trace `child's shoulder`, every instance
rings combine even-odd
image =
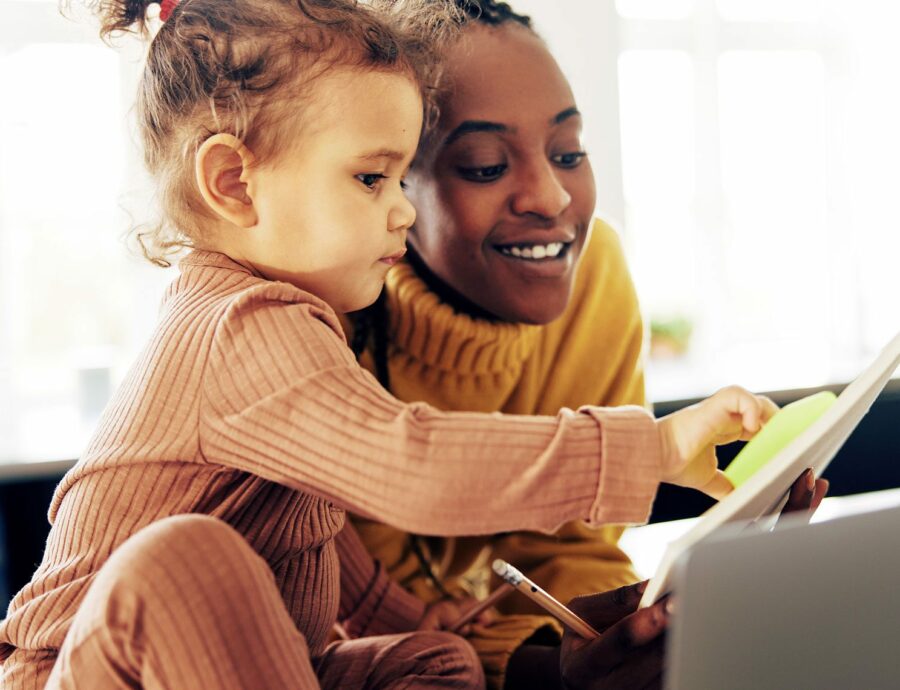
[[[344,335],[338,316],[328,304],[313,294],[288,283],[264,278],[252,269],[233,260],[224,254],[208,251],[194,250],[179,262],[181,274],[171,286],[166,298],[167,302],[175,300],[203,301],[218,312],[220,320],[233,321],[251,317],[258,312],[264,312],[273,320],[294,320],[305,317],[321,321],[334,330],[343,339]]]
[[[298,346],[303,341],[317,341],[320,347],[347,349],[344,330],[336,313],[327,303],[311,293],[285,282],[268,280],[249,268],[220,253],[194,250],[179,262],[181,274],[170,288],[164,309],[169,312],[194,313],[206,312],[208,320],[206,327],[214,333],[211,345],[214,351],[224,345],[231,347],[239,340],[258,347],[265,345],[270,347],[277,341],[293,342]]]

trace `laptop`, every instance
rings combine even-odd
[[[773,532],[726,530],[694,546],[677,564],[673,580],[678,597],[667,640],[666,690],[848,690],[895,690],[900,687],[900,506],[807,525],[795,523]]]

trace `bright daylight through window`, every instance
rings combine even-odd
[[[734,382],[759,391],[818,386],[850,380],[900,326],[900,225],[893,202],[900,188],[900,92],[895,75],[900,64],[900,4],[888,0],[525,0],[511,4],[531,15],[571,79],[586,123],[586,144],[598,179],[598,213],[619,228],[652,335],[647,382],[651,400],[685,398]],[[124,239],[131,226],[154,219],[129,110],[140,67],[140,51],[132,44],[115,51],[101,43],[92,24],[60,17],[54,0],[0,0],[0,350],[0,462],[77,457],[105,402],[150,332],[163,288],[173,275],[127,252]]]

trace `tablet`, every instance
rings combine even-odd
[[[656,573],[648,584],[640,606],[649,606],[671,589],[671,571],[677,559],[694,545],[711,535],[720,527],[731,522],[756,520],[779,511],[792,484],[806,468],[812,468],[818,478],[858,424],[900,364],[900,333],[882,351],[868,368],[846,387],[836,399],[829,400],[827,394],[804,399],[794,408],[787,406],[773,417],[741,453],[750,451],[731,471],[737,485],[735,490],[704,513],[689,531],[668,545]]]

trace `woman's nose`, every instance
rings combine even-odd
[[[554,218],[560,215],[571,203],[572,197],[561,183],[556,171],[551,165],[549,161],[545,161],[532,167],[521,179],[511,201],[512,212],[517,215],[535,214],[544,218]]]

